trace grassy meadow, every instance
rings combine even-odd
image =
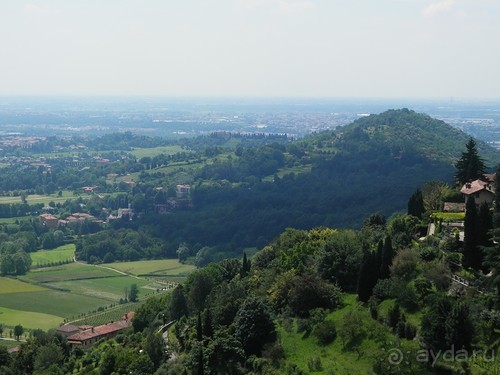
[[[389,349],[398,345],[399,340],[388,328],[381,325],[370,317],[368,309],[360,307],[355,295],[347,295],[344,299],[344,306],[340,309],[331,312],[325,319],[334,322],[337,330],[337,336],[331,344],[324,346],[319,345],[316,338],[313,334],[297,333],[297,322],[286,328],[282,325],[278,327],[280,338],[288,363],[293,363],[306,373],[313,372],[319,374],[336,374],[340,375],[370,373],[374,361],[387,359],[381,357],[381,346]],[[339,333],[342,319],[350,310],[355,310],[360,313],[361,320],[360,324],[363,330],[363,338],[356,349],[350,348],[345,348]],[[418,347],[417,342],[405,340],[408,346]],[[321,368],[311,369],[314,363],[320,363]]]

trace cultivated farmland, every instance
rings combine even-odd
[[[139,287],[139,299],[143,300],[149,296],[158,295],[158,291],[163,289],[167,281],[182,281],[194,266],[180,264],[177,260],[158,260],[98,265],[91,265],[77,262],[57,266],[34,269],[27,274],[14,279],[8,278],[0,278],[0,324],[10,328],[19,324],[28,329],[40,328],[46,330],[53,328],[64,322],[78,320],[83,325],[91,322],[106,323],[106,319],[116,320],[126,312],[136,309],[137,304],[127,304],[119,305],[119,301],[126,299],[126,292],[133,283]],[[56,262],[71,257],[74,251],[74,245],[68,245],[54,250],[37,252],[31,254],[35,262]]]

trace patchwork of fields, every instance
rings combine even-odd
[[[16,279],[12,278],[0,277],[0,322],[5,328],[5,332],[19,323],[26,329],[41,329],[46,330],[56,327],[66,321],[82,320],[87,322],[105,320],[128,309],[132,309],[138,306],[129,304],[118,305],[119,301],[126,298],[126,293],[133,283],[139,287],[139,299],[143,300],[160,292],[168,282],[181,282],[194,267],[181,264],[175,259],[97,265],[90,265],[78,262],[34,269],[27,274]],[[70,245],[48,251],[41,251],[32,254],[33,264],[44,264],[62,262],[72,258],[74,253],[74,246]]]

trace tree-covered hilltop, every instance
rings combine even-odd
[[[405,109],[392,109],[379,114],[363,117],[335,131],[325,132],[312,137],[305,142],[309,147],[313,147],[319,152],[331,152],[347,154],[357,154],[366,152],[372,149],[385,149],[395,158],[403,160],[417,154],[429,160],[447,163],[451,165],[459,158],[459,152],[471,136],[447,124],[443,121],[405,108]],[[498,153],[484,142],[478,142],[478,149],[485,159],[490,168],[494,168],[495,164],[498,159]]]

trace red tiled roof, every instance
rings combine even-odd
[[[492,185],[490,183],[479,180],[476,180],[469,183],[464,184],[460,191],[462,193],[468,195],[476,193],[484,190],[485,191],[492,193],[494,193]]]
[[[57,328],[57,331],[62,332],[66,332],[78,331],[80,328],[76,326],[69,324],[65,324]]]
[[[103,337],[107,335],[111,334],[124,329],[130,326],[131,322],[122,320],[104,325],[84,330],[83,332],[77,333],[68,337],[68,342],[74,342],[76,341],[81,342],[89,340],[95,338]]]

